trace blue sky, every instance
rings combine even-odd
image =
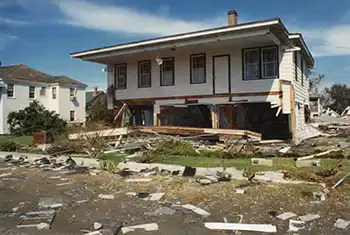
[[[337,4],[328,0],[297,0],[291,1],[269,0],[248,0],[242,1],[222,0],[218,1],[192,0],[76,0],[0,0],[0,59],[3,65],[24,64],[53,75],[66,75],[86,83],[91,87],[98,86],[102,88],[106,87],[106,74],[102,72],[103,66],[70,58],[69,53],[77,51],[142,39],[226,25],[227,21],[226,14],[228,10],[235,9],[239,15],[239,23],[276,17],[280,17],[290,32],[301,32],[314,56],[317,64],[316,72],[328,76],[321,86],[327,86],[333,83],[349,83],[350,79],[350,0],[336,0]]]

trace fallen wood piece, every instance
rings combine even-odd
[[[145,198],[143,198],[143,200],[148,201],[157,201],[161,199],[164,195],[166,193],[151,193],[153,194],[149,194],[149,196]]]
[[[122,107],[120,109],[116,115],[113,120],[114,123],[118,118],[124,111],[124,110],[127,106],[127,105],[125,102]]]
[[[262,140],[257,143],[261,145],[264,144],[282,144],[285,142],[282,140]]]
[[[291,212],[287,212],[283,213],[275,217],[283,220],[286,220],[297,216],[295,213]]]
[[[299,161],[311,159],[315,157],[326,155],[331,153],[332,152],[338,151],[341,149],[336,148],[338,149],[334,149],[328,150],[324,152],[319,153],[310,155],[308,156],[297,158],[297,161]]]
[[[205,227],[212,230],[229,230],[234,231],[232,230],[247,231],[252,231],[270,233],[275,233],[278,231],[277,230],[276,226],[269,224],[250,224],[230,223],[219,223],[212,222],[208,223],[205,223]]]
[[[125,182],[149,182],[153,179],[149,178],[138,178],[134,179],[126,179]]]
[[[104,199],[113,200],[115,197],[115,195],[111,194],[110,195],[104,194],[99,194],[99,196],[98,197],[102,199]]]
[[[284,147],[279,150],[280,153],[284,153],[284,154],[288,152],[291,148],[291,146],[286,146],[288,147]]]
[[[146,231],[156,231],[160,228],[159,227],[157,223],[151,223],[147,224],[144,224],[132,226],[122,227],[121,229],[123,234],[127,234],[126,233],[135,231],[137,229],[144,229]]]
[[[299,217],[299,218],[301,221],[308,222],[313,220],[321,218],[320,217],[320,215],[316,214],[306,214],[308,215],[300,216]]]
[[[346,229],[350,223],[350,221],[347,221],[339,218],[336,222],[335,221],[334,227],[342,229]]]
[[[347,174],[334,185],[333,184],[332,189],[334,189],[339,185],[349,176],[350,176],[350,172],[347,173]]]
[[[182,205],[183,208],[190,210],[202,216],[206,217],[211,215],[210,213],[202,209],[190,204],[185,204],[187,205]]]
[[[297,232],[302,229],[305,229],[305,223],[304,221],[294,220],[289,220],[289,230],[287,231],[296,232]]]
[[[69,134],[68,137],[70,140],[74,140],[82,138],[82,139],[86,139],[86,138],[95,136],[104,137],[118,136],[123,135],[127,135],[128,133],[128,129],[127,127],[123,127],[121,128],[107,129],[99,131],[95,131],[82,133]]]

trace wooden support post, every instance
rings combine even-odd
[[[154,104],[153,113],[153,125],[155,126],[159,126],[161,125],[159,117],[160,113],[160,106],[156,104]]]
[[[294,92],[291,84],[290,89],[290,94],[291,116],[290,121],[291,119],[291,125],[292,139],[292,143],[295,143],[295,130],[296,132],[295,127],[295,107],[294,96]]]
[[[213,106],[215,105],[212,106],[216,108],[212,108],[211,112],[212,128],[213,128],[217,129],[218,127],[218,119],[219,121],[218,117],[218,113],[216,107],[218,106]]]

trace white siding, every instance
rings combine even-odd
[[[1,110],[0,127],[0,134],[9,134],[9,127],[7,124],[7,117],[10,112],[20,110],[26,108],[33,100],[37,100],[44,105],[46,109],[59,113],[61,117],[65,120],[69,121],[69,110],[73,109],[76,110],[76,116],[79,121],[85,122],[85,88],[80,88],[77,94],[77,98],[79,105],[75,105],[70,101],[69,96],[69,88],[61,88],[57,85],[42,84],[30,83],[14,83],[14,97],[7,97],[7,93],[6,88],[1,88],[2,91],[0,105]],[[29,99],[29,86],[35,86],[35,99]],[[52,87],[56,87],[57,95],[56,99],[52,99]],[[45,96],[40,96],[40,90],[42,86],[46,86],[46,91]]]

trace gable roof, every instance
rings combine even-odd
[[[93,94],[95,93],[92,91],[87,91],[86,93],[85,91],[86,103],[87,105],[94,101],[95,99],[101,95],[102,95],[106,94],[102,91],[98,91],[96,95],[94,96]]]
[[[50,75],[34,69],[26,65],[20,64],[19,65],[15,65],[7,66],[0,67],[0,78],[1,78],[6,81],[16,80],[20,80],[28,82],[32,82],[53,83],[58,83],[61,85],[69,85],[88,86],[85,84],[65,76],[52,76]]]

